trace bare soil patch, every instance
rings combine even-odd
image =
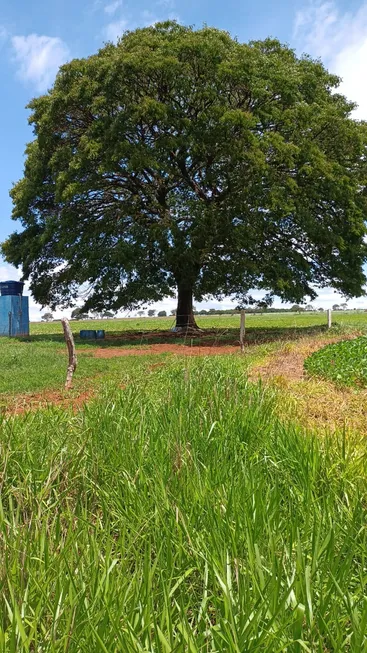
[[[132,331],[108,332],[103,342],[100,343],[101,347],[119,347],[123,345],[134,347],[157,344],[173,344],[178,345],[183,344],[191,347],[209,347],[228,346],[239,347],[239,325],[238,328],[229,327],[223,328],[206,328],[202,330],[190,332],[174,332],[170,330]],[[289,327],[274,327],[268,328],[250,327],[246,329],[245,347],[276,341],[285,342],[302,339],[306,337],[317,336],[325,332],[326,327],[321,326],[295,328]],[[99,345],[97,341],[89,341],[89,344]],[[81,342],[77,337],[78,346]]]
[[[262,365],[257,366],[251,370],[250,375],[251,380],[261,379],[266,380],[283,377],[289,380],[300,380],[304,378],[304,373],[303,364],[306,357],[304,354],[295,352],[289,352],[282,355],[277,354],[276,356]]]
[[[133,345],[140,344],[155,344],[174,343],[178,340],[184,340],[187,345],[191,346],[191,342],[196,346],[201,344],[207,346],[215,346],[225,339],[227,344],[239,344],[239,329],[205,329],[205,331],[187,332],[174,332],[170,330],[134,331],[125,331],[117,333],[107,333],[104,342],[110,346],[116,340],[118,345],[122,342]]]
[[[316,351],[325,346],[339,341],[353,338],[354,336],[338,336],[318,338],[317,340],[306,338],[300,341],[286,344],[281,346],[279,351],[273,354],[262,364],[253,367],[249,376],[253,380],[257,378],[268,379],[273,379],[279,377],[294,381],[299,381],[306,378],[304,367],[304,362],[306,358]]]
[[[306,426],[325,428],[330,431],[341,429],[367,434],[367,390],[354,390],[349,388],[341,389],[326,381],[315,379],[306,379],[302,382],[290,382],[287,387],[287,393],[292,402],[293,414]]]
[[[250,380],[255,381],[261,380],[279,388],[284,395],[284,403],[280,408],[283,413],[292,414],[302,423],[308,426],[333,430],[344,427],[367,434],[367,390],[341,389],[326,381],[320,379],[307,377],[304,370],[304,360],[313,352],[329,344],[354,337],[358,334],[329,336],[325,335],[310,336],[297,341],[280,342],[277,351],[269,356],[260,364],[254,366],[250,372]],[[58,406],[65,409],[71,408],[75,412],[84,406],[96,393],[96,388],[84,386],[83,392],[76,387],[70,392],[63,390],[45,390],[41,392],[12,396],[0,410],[6,415],[15,415],[51,406]],[[226,355],[239,353],[239,346],[215,343],[206,346],[172,343],[157,343],[128,347],[100,347],[87,354],[101,358],[169,354],[184,356]],[[153,370],[165,364],[161,361],[152,364],[149,369]]]
[[[3,407],[2,412],[6,415],[15,415],[44,408],[51,406],[57,406],[66,409],[71,407],[74,412],[83,407],[85,403],[93,397],[95,392],[91,389],[80,392],[76,390],[71,394],[70,391],[47,390],[37,393],[28,393],[21,395],[16,395],[10,399],[6,406]]]
[[[284,395],[284,405],[306,426],[321,428],[326,428],[331,431],[344,428],[353,431],[367,433],[367,391],[348,388],[338,388],[333,384],[322,379],[307,376],[304,370],[304,361],[311,353],[329,344],[354,337],[345,335],[318,339],[317,341],[307,340],[282,346],[281,350],[272,355],[263,363],[254,367],[250,373],[250,379],[254,381],[260,379],[266,383],[270,383],[281,390]]]
[[[162,343],[160,344],[155,344],[131,348],[118,347],[98,348],[93,351],[93,355],[98,358],[110,358],[127,356],[156,355],[169,353],[172,354],[187,356],[225,355],[239,352],[239,347],[224,345],[201,346],[197,345],[193,346],[182,344],[176,344]]]

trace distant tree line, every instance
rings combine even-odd
[[[244,307],[245,312],[248,314],[278,313],[282,313],[297,312],[299,313],[309,311],[324,311],[324,309],[322,308],[315,309],[312,305],[304,306],[295,305],[290,308],[274,308],[263,306],[265,307]],[[194,314],[199,315],[227,315],[240,314],[242,308],[238,306],[232,309],[216,309],[212,308],[207,310],[203,309],[199,311],[194,310]]]
[[[99,312],[100,313],[94,312],[89,314],[84,311],[80,308],[75,308],[71,313],[71,320],[81,320],[104,319],[109,319],[115,317],[114,313],[109,311]]]
[[[243,307],[247,314],[280,313],[287,313],[320,312],[324,312],[324,307],[315,308],[312,304],[304,305],[295,304],[288,308],[279,308],[264,306],[260,303],[255,307]],[[76,320],[109,319],[115,317],[115,314],[109,311],[89,314],[84,312],[81,308],[75,308],[71,314],[71,319]],[[240,314],[242,308],[239,306],[229,309],[224,309],[214,308],[197,310],[194,305],[193,310],[193,315],[229,315]],[[164,310],[158,311],[154,309],[150,309],[146,312],[148,317],[166,317],[168,313]],[[347,303],[343,303],[339,305],[334,304],[332,308],[335,311],[348,309]],[[42,316],[42,320],[49,321],[53,319],[52,313],[46,313]],[[177,312],[175,308],[169,312],[172,317],[176,316]],[[145,317],[145,311],[141,310],[138,313],[138,317]]]

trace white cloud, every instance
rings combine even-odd
[[[103,33],[107,41],[117,42],[118,38],[122,36],[124,31],[126,30],[128,25],[128,21],[124,19],[119,19],[121,20],[114,21],[110,23],[104,28]]]
[[[162,15],[157,16],[156,14],[148,10],[143,10],[140,15],[141,15],[141,22],[143,27],[153,26],[158,22],[163,22],[161,21],[169,20],[173,21],[180,22],[180,18],[176,13],[172,12],[162,16]],[[163,7],[167,9],[172,5],[164,4]]]
[[[111,15],[115,14],[119,7],[121,7],[122,3],[122,0],[115,0],[104,7],[104,11],[109,15]]]
[[[337,9],[333,2],[311,2],[297,12],[294,24],[294,36],[301,40],[307,51],[322,57],[326,57],[335,51],[340,35],[341,27]]]
[[[144,27],[147,27],[155,24],[158,20],[157,16],[150,11],[148,10],[143,10],[141,13],[142,22]]]
[[[53,82],[59,67],[68,60],[70,53],[66,44],[58,37],[41,36],[36,34],[31,34],[27,36],[13,36],[11,40],[14,54],[14,60],[18,67],[17,71],[17,75],[21,80],[31,84],[41,93],[46,91],[50,87]]]
[[[102,31],[103,37],[108,41],[116,43],[123,34],[126,29],[134,29],[138,27],[146,27],[151,26],[158,22],[165,20],[175,20],[180,23],[179,15],[171,13],[165,16],[157,15],[149,10],[143,10],[139,15],[140,20],[136,21],[129,20],[122,18],[112,21],[105,26]],[[112,4],[105,7],[105,11],[112,14],[123,2],[113,2]],[[110,11],[106,11],[109,6],[114,8]],[[171,3],[164,5],[167,7],[171,6]]]
[[[170,9],[174,7],[175,5],[175,4],[174,0],[158,0],[156,4],[159,6],[163,7],[166,9]]]
[[[4,26],[0,25],[0,46],[6,41],[9,35],[7,30]]]
[[[301,11],[297,12],[294,24],[294,37],[298,47],[316,57],[321,57],[331,72],[338,74],[343,79],[339,90],[346,95],[348,99],[357,102],[358,106],[354,116],[360,119],[367,119],[367,87],[364,83],[365,71],[365,63],[367,59],[367,2],[363,2],[356,12],[341,12],[334,1],[309,2]]]
[[[4,281],[15,280],[19,280],[21,275],[19,271],[14,267],[5,263],[3,263],[0,267],[0,282]]]

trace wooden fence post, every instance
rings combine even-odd
[[[246,320],[245,311],[241,309],[240,326],[240,342],[241,352],[244,352],[244,347],[245,329],[245,318]]]
[[[61,320],[63,328],[64,335],[68,351],[68,365],[65,386],[66,389],[71,389],[73,374],[77,366],[77,359],[74,340],[73,336],[68,319],[64,318]]]
[[[330,329],[332,325],[332,311],[333,310],[329,309],[327,311],[327,325],[328,329]]]

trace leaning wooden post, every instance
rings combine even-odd
[[[246,320],[245,311],[243,310],[241,310],[240,325],[240,342],[241,352],[245,351],[244,350],[245,327],[245,318]]]
[[[327,325],[328,329],[330,329],[332,325],[332,311],[333,310],[329,309],[327,311]]]
[[[64,318],[61,320],[63,328],[64,335],[68,351],[68,364],[65,388],[70,390],[72,383],[73,374],[77,366],[77,359],[75,345],[73,336],[68,319]]]

